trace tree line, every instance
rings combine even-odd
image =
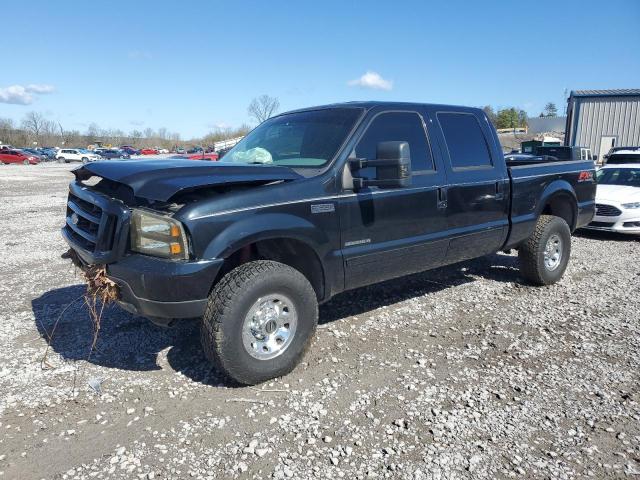
[[[483,107],[483,110],[494,126],[499,129],[518,128],[527,127],[527,114],[523,109],[512,107],[504,108],[496,111],[492,106],[488,105]],[[557,108],[555,104],[550,102],[545,105],[544,111],[540,113],[539,117],[557,117]]]
[[[176,146],[205,145],[212,145],[218,141],[246,135],[251,127],[245,124],[235,128],[216,128],[202,137],[183,140],[179,133],[173,132],[163,127],[156,130],[149,128],[142,130],[135,129],[128,132],[118,129],[104,129],[94,122],[90,123],[85,131],[74,129],[65,129],[61,123],[47,118],[41,112],[31,111],[26,114],[19,124],[12,119],[0,117],[0,142],[18,147],[84,147],[100,142],[114,146],[125,145],[132,145],[138,148],[148,148],[157,147],[170,149]]]
[[[251,129],[250,125],[244,124],[239,127],[225,127],[215,128],[202,137],[183,140],[179,133],[173,132],[163,127],[156,130],[149,128],[142,130],[135,129],[128,132],[118,129],[104,129],[94,122],[90,123],[85,131],[64,128],[61,122],[49,119],[40,112],[32,111],[25,114],[21,122],[16,124],[13,119],[0,117],[0,142],[18,147],[40,147],[55,146],[82,147],[94,144],[98,142],[115,146],[124,145],[130,145],[140,148],[148,148],[157,147],[170,149],[175,146],[204,145],[212,145],[216,142],[246,135]],[[278,111],[280,105],[278,98],[262,95],[253,99],[247,109],[248,115],[259,124],[270,117]]]

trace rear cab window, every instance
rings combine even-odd
[[[452,170],[492,168],[493,164],[488,143],[477,117],[471,113],[459,112],[437,112],[437,118],[441,128],[449,154]]]

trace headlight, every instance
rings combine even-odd
[[[622,204],[621,206],[625,209],[635,209],[640,208],[640,202],[633,202],[635,203],[630,203]]]
[[[131,218],[131,249],[137,252],[154,256],[172,259],[188,259],[188,247],[186,235],[183,227],[180,222],[169,217],[164,216],[133,208]]]

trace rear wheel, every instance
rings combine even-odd
[[[66,159],[63,157],[58,157],[57,159],[58,163],[67,163]]]
[[[24,165],[28,165],[30,164],[28,160],[24,160],[23,163]]]
[[[571,247],[571,234],[569,226],[564,219],[554,216],[542,215],[538,220],[533,233],[527,241],[519,250],[520,270],[525,279],[536,285],[550,285],[560,280],[565,272],[570,257]]]
[[[240,266],[228,273],[214,288],[210,296],[201,327],[201,339],[205,355],[226,375],[242,384],[254,384],[287,374],[294,369],[306,351],[317,324],[318,310],[316,294],[306,277],[296,270],[286,265],[271,261],[253,261]]]
[[[82,161],[83,164],[89,163],[87,162],[89,161],[87,157],[82,157],[81,161]]]

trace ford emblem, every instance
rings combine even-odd
[[[71,216],[71,220],[74,225],[77,225],[79,221],[79,216],[75,213],[74,212]]]

